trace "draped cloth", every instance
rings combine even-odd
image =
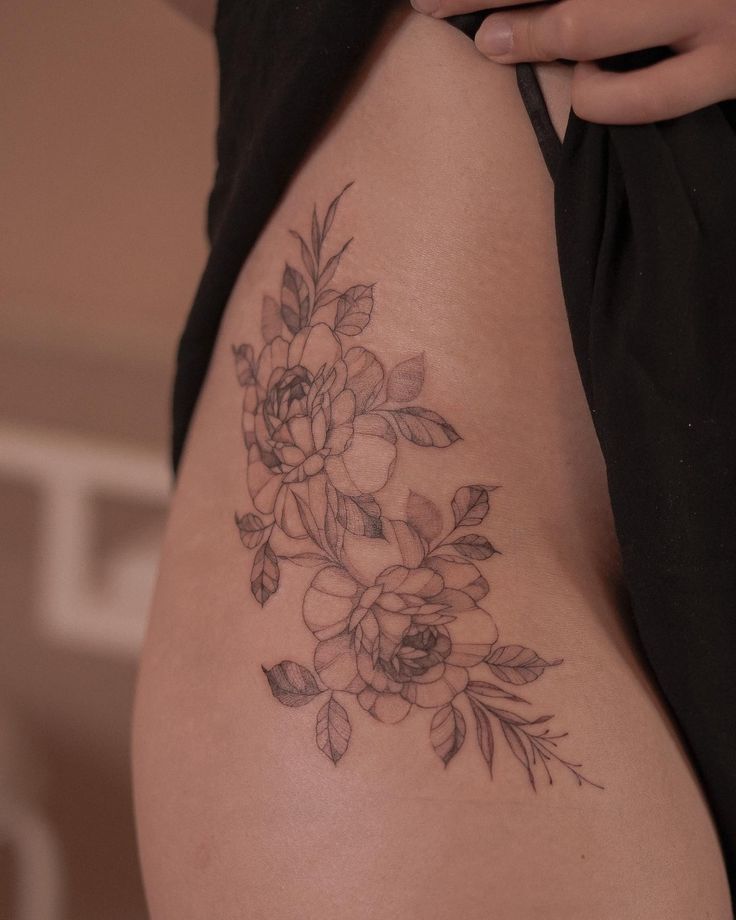
[[[733,103],[711,107],[669,122],[642,126],[604,126],[588,124],[572,114],[561,144],[544,112],[532,68],[521,66],[517,74],[555,184],[556,233],[563,290],[576,358],[603,455],[630,605],[646,657],[690,749],[715,816],[733,889],[736,871],[736,390],[736,110]]]
[[[666,123],[632,127],[607,127],[586,123],[572,114],[562,143],[554,134],[531,67],[519,66],[519,82],[555,185],[555,215],[561,277],[575,355],[604,458],[629,599],[645,656],[689,748],[717,822],[732,886],[736,886],[736,329],[736,105],[727,102]],[[217,175],[209,206],[210,256],[179,344],[173,400],[172,459],[177,468],[223,312],[242,265],[313,140],[329,118],[395,0],[220,0],[216,28],[221,77]],[[452,23],[472,36],[483,14],[456,17]]]

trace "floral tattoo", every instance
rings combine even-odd
[[[302,602],[303,622],[316,640],[312,667],[288,659],[263,670],[275,700],[288,707],[302,707],[319,700],[315,733],[317,747],[336,765],[346,753],[353,728],[344,703],[353,698],[358,707],[382,723],[399,723],[414,709],[430,711],[429,738],[436,755],[447,765],[465,744],[467,716],[475,721],[478,748],[492,776],[496,740],[506,745],[534,788],[541,776],[552,784],[554,769],[565,769],[580,784],[591,782],[558,749],[564,733],[552,733],[549,716],[528,717],[516,688],[535,681],[562,660],[546,660],[524,645],[501,645],[493,616],[480,605],[490,588],[477,564],[501,554],[484,535],[472,530],[485,522],[495,485],[465,484],[454,493],[447,518],[431,499],[411,491],[400,513],[387,507],[382,492],[394,474],[401,439],[418,448],[447,449],[461,439],[453,426],[434,410],[417,403],[424,384],[424,356],[410,357],[387,372],[376,354],[356,342],[372,319],[375,285],[360,283],[344,288],[330,287],[352,238],[327,256],[326,245],[341,199],[352,183],[331,201],[322,221],[314,207],[308,239],[293,230],[304,271],[285,264],[279,299],[263,297],[261,329],[264,345],[257,356],[251,344],[233,348],[237,377],[243,391],[242,431],[247,454],[247,482],[254,509],[234,516],[243,545],[254,552],[250,591],[261,606],[279,590],[282,561],[315,570]]]

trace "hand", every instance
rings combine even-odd
[[[482,24],[475,38],[477,48],[490,59],[502,63],[554,61],[560,59],[576,62],[572,82],[572,107],[581,118],[594,122],[614,124],[634,124],[673,118],[717,102],[736,97],[736,0],[567,0],[541,5],[535,0],[495,0],[411,0],[415,9],[439,18],[497,7],[526,5],[524,9],[491,13]],[[606,72],[592,62],[606,57],[659,46],[668,46],[675,55],[652,66],[623,73]]]

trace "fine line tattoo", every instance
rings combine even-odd
[[[525,716],[526,699],[516,693],[520,686],[534,682],[562,660],[546,660],[526,646],[501,644],[493,616],[480,605],[490,588],[478,565],[501,554],[477,528],[485,522],[496,485],[472,484],[458,487],[445,514],[429,497],[410,490],[403,509],[384,507],[383,490],[394,474],[401,438],[418,448],[448,449],[461,439],[451,423],[420,400],[425,374],[424,355],[411,356],[387,372],[377,354],[356,343],[372,319],[374,284],[356,283],[346,288],[331,286],[352,238],[332,249],[327,240],[341,201],[351,182],[331,201],[322,220],[314,207],[308,235],[290,231],[298,245],[302,267],[285,264],[279,300],[267,295],[262,303],[260,354],[245,342],[233,348],[237,378],[243,390],[242,432],[247,454],[247,482],[254,509],[234,516],[242,544],[253,552],[250,592],[262,607],[278,590],[284,561],[314,570],[302,603],[302,617],[316,644],[311,667],[288,659],[263,670],[274,698],[287,707],[300,707],[319,701],[315,729],[316,746],[336,765],[349,748],[352,726],[345,704],[352,700],[381,723],[399,723],[414,709],[431,711],[428,739],[446,767],[465,744],[468,716],[474,720],[478,747],[492,777],[496,744],[503,743],[521,766],[532,788],[543,776],[551,785],[555,768],[567,771],[578,784],[595,785],[558,748],[566,733],[552,732],[549,715]]]

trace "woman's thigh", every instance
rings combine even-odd
[[[193,426],[174,499],[139,686],[135,732],[136,797],[143,863],[153,920],[200,918],[531,918],[728,918],[724,873],[710,819],[687,760],[640,661],[625,616],[604,467],[575,368],[557,274],[550,184],[510,72],[478,60],[466,40],[442,25],[411,16],[394,21],[342,111],[303,165],[251,255],[231,297]],[[552,82],[553,103],[564,101],[565,83]]]

